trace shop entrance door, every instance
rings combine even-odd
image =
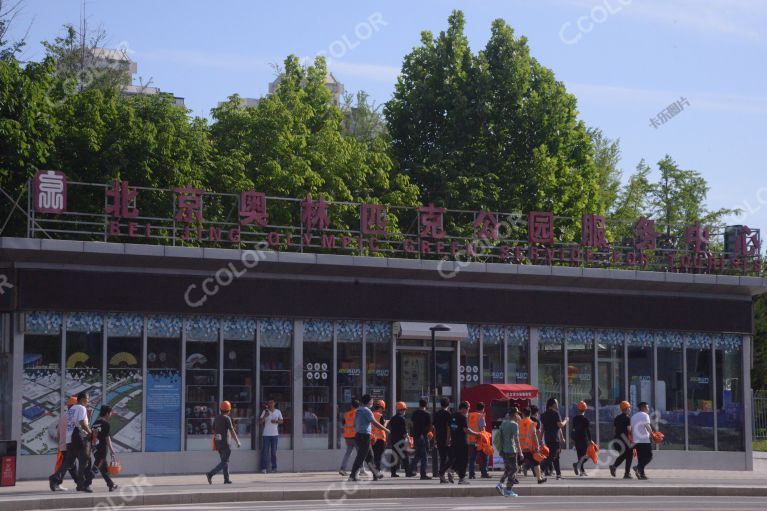
[[[419,400],[423,398],[428,400],[431,406],[433,391],[432,369],[433,370],[431,347],[423,346],[409,346],[405,347],[398,347],[396,360],[397,366],[397,393],[396,400],[406,402],[410,410],[417,409]],[[456,349],[452,346],[438,346],[436,353],[436,377],[438,400],[444,396],[454,400],[456,395]]]

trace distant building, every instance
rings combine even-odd
[[[112,70],[117,72],[120,82],[130,84],[124,86],[122,92],[126,96],[133,96],[141,94],[154,95],[162,92],[158,87],[154,87],[139,85],[132,85],[134,76],[137,72],[137,63],[131,60],[126,51],[121,49],[99,48],[90,49],[91,59],[87,65],[93,69],[98,70]],[[170,93],[174,99],[174,103],[179,106],[185,106],[184,98],[176,96],[175,94]]]
[[[341,106],[341,99],[345,91],[344,85],[336,79],[334,75],[329,71],[326,77],[326,85],[332,96],[332,103],[337,106]],[[252,98],[240,97],[240,107],[246,107],[257,106],[261,98]],[[271,94],[275,93],[283,75],[279,75],[275,80],[269,83],[268,89],[268,93]],[[221,106],[226,102],[219,102],[217,106]]]

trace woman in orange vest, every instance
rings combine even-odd
[[[536,425],[531,418],[531,410],[527,408],[523,410],[523,418],[520,422],[519,427],[519,441],[523,454],[524,460],[524,464],[528,466],[532,466],[533,472],[539,485],[544,483],[548,480],[543,477],[540,467],[540,462],[535,459],[534,454],[540,450],[540,439]]]
[[[371,440],[373,453],[374,466],[379,473],[381,472],[381,462],[384,451],[385,452],[387,441],[387,435],[385,431],[374,426],[372,428]],[[385,403],[381,400],[376,400],[371,410],[375,419],[386,427],[386,423],[383,418],[383,413],[385,410]]]
[[[356,445],[355,440],[355,418],[356,412],[360,405],[360,401],[354,398],[351,402],[351,409],[343,414],[343,437],[345,442],[346,448],[339,472],[340,475],[345,476],[347,475],[346,468],[351,455],[354,450]],[[364,475],[364,464],[360,471],[360,475]]]

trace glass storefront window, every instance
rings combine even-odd
[[[628,375],[629,387],[626,399],[631,403],[634,410],[639,402],[647,402],[651,410],[655,409],[652,390],[653,374],[653,353],[654,337],[651,331],[630,331],[626,337],[628,356]]]
[[[459,342],[460,353],[459,370],[459,384],[464,388],[469,388],[480,384],[479,361],[480,326],[476,325],[468,325],[469,335],[467,340]]]
[[[689,334],[687,338],[687,397],[689,450],[714,450],[714,445],[713,377],[712,358],[712,338],[706,334]]]
[[[259,321],[260,361],[261,370],[259,395],[260,401],[259,416],[261,410],[265,409],[268,400],[274,400],[284,419],[284,423],[279,428],[278,449],[292,449],[292,426],[293,416],[292,389],[293,374],[292,370],[293,360],[293,321],[280,319],[265,319]]]
[[[482,383],[501,384],[505,382],[503,361],[504,355],[505,329],[500,326],[483,326],[483,368]]]
[[[568,360],[567,374],[568,396],[567,408],[569,417],[574,417],[577,413],[577,402],[584,401],[589,405],[585,416],[590,420],[592,438],[596,438],[595,418],[596,418],[593,381],[594,363],[594,344],[595,332],[587,329],[575,329],[570,331],[566,345]]]
[[[560,416],[565,417],[564,382],[564,355],[563,348],[565,340],[565,330],[558,328],[540,328],[539,333],[538,370],[538,381],[540,397],[539,401],[544,407],[549,398],[556,398],[560,404]]]
[[[219,346],[220,320],[197,317],[186,320],[186,358],[185,363],[186,381],[185,450],[210,450],[213,421],[218,413],[219,395]]]
[[[392,329],[392,324],[388,322],[364,322],[366,358],[366,393],[377,399],[388,401],[390,389],[391,369]]]
[[[113,444],[117,452],[137,452],[142,450],[143,390],[143,340],[140,326],[144,323],[139,316],[125,318],[129,321],[135,321],[136,328],[129,330],[112,329],[110,324],[107,333],[107,404],[113,407],[114,415],[110,420]]]
[[[657,337],[657,364],[658,370],[655,395],[657,415],[660,430],[664,433],[665,439],[660,448],[685,450],[684,408],[683,365],[684,348],[682,335],[675,332],[660,332]]]
[[[57,452],[58,444],[58,430],[59,418],[63,410],[61,373],[62,355],[62,318],[60,314],[44,313],[27,313],[25,319],[23,374],[21,454],[53,454]]]
[[[307,320],[304,324],[303,349],[303,408],[302,424],[303,438],[303,448],[310,450],[319,450],[332,448],[331,424],[332,420],[330,395],[332,388],[332,375],[335,371],[332,358],[333,323],[331,321]]]
[[[254,398],[255,366],[255,339],[256,321],[251,319],[237,319],[233,318],[224,320],[223,395],[223,399],[231,402],[232,406],[231,418],[243,448],[254,448],[255,416]]]
[[[338,439],[337,444],[339,448],[345,445],[343,437],[344,414],[351,409],[351,399],[359,399],[362,394],[362,323],[358,321],[340,321],[336,323],[337,361],[337,397],[336,395],[338,429],[337,433]]]
[[[716,380],[718,451],[744,451],[744,423],[742,365],[742,337],[734,335],[721,335],[716,340]]]
[[[507,332],[507,383],[529,383],[529,371],[528,367],[529,345],[529,331],[527,327],[508,327]]]
[[[153,452],[168,452],[180,450],[182,441],[182,357],[181,334],[182,321],[179,317],[163,316],[147,318],[147,362],[146,451]],[[128,316],[121,319],[116,323],[123,335],[134,335],[141,330],[140,318]]]
[[[91,414],[91,421],[95,420],[102,402],[103,336],[103,316],[96,314],[68,313],[66,317],[66,332],[65,341],[66,347],[64,393],[65,399],[84,391],[88,393],[90,398],[88,407]]]
[[[624,378],[624,332],[615,330],[606,330],[597,333],[597,352],[598,362],[597,381],[600,430],[600,444],[606,448],[613,438],[613,420],[620,412],[619,403],[625,399]]]

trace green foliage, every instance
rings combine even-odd
[[[16,55],[21,52],[26,43],[24,38],[12,42],[7,39],[11,26],[13,22],[20,10],[23,2],[19,0],[14,3],[10,3],[4,0],[0,0],[0,61],[5,61],[15,59]]]
[[[58,129],[53,104],[50,98],[51,88],[54,83],[54,62],[49,58],[40,63],[30,63],[23,67],[14,59],[0,60],[0,187],[16,199],[25,187],[28,179],[40,168],[44,167],[48,161]],[[16,222],[6,234],[19,234],[27,221],[20,216],[15,216]],[[3,195],[0,200],[3,205],[2,211],[10,211],[10,207],[6,210],[5,205],[10,205],[9,199]]]
[[[227,172],[215,172],[213,179],[221,179],[220,188],[235,191],[254,189],[274,196],[303,197],[309,192],[315,198],[322,194],[326,200],[362,202],[378,201],[391,204],[415,204],[417,193],[405,177],[391,177],[393,163],[388,155],[385,141],[378,136],[360,140],[343,133],[344,116],[341,110],[330,101],[330,93],[325,84],[326,68],[324,59],[318,58],[313,66],[302,67],[294,55],[285,60],[284,71],[275,93],[261,100],[257,106],[244,108],[236,96],[211,112],[215,121],[211,127],[212,138],[219,163],[228,166]],[[296,210],[287,208],[275,209],[270,208],[270,216],[275,223],[297,223]]]
[[[422,200],[462,209],[486,208],[497,211],[521,211],[552,210],[556,215],[578,217],[585,213],[600,213],[605,208],[600,199],[599,175],[593,160],[593,151],[589,133],[583,123],[577,119],[576,100],[555,77],[553,73],[531,57],[525,37],[516,38],[511,28],[502,20],[493,21],[491,37],[484,50],[477,55],[472,54],[464,30],[465,19],[460,11],[454,11],[448,21],[448,29],[435,38],[430,32],[422,32],[421,44],[406,56],[393,98],[386,106],[385,113],[399,171],[419,186]],[[577,225],[564,225],[566,236],[574,237]]]

